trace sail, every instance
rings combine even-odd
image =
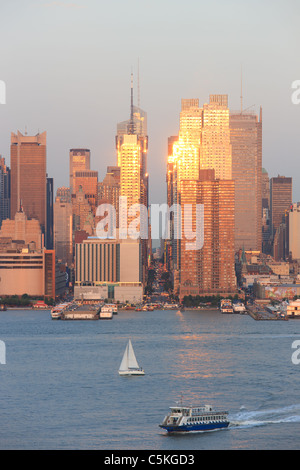
[[[119,371],[124,371],[128,370],[128,343],[125,350],[121,363],[119,369]]]
[[[131,368],[139,368],[138,362],[137,362],[133,348],[130,340],[129,339],[128,346],[128,367]]]
[[[132,345],[130,340],[129,340],[124,353],[119,369],[119,371],[125,371],[129,369],[135,368],[139,368]]]

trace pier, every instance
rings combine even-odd
[[[282,315],[275,311],[270,310],[272,309],[267,309],[262,306],[259,306],[254,304],[250,306],[248,305],[246,308],[247,312],[254,320],[259,321],[287,321],[288,319],[287,315]]]

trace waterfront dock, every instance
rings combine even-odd
[[[285,315],[281,315],[277,312],[259,305],[254,304],[252,305],[247,305],[246,309],[248,314],[255,320],[258,321],[287,321],[288,317]]]

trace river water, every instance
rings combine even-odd
[[[52,321],[49,311],[8,311],[0,313],[0,340],[4,342],[6,350],[6,364],[0,364],[1,423],[0,430],[0,449],[87,449],[120,450],[143,449],[147,450],[256,449],[299,449],[300,413],[299,379],[300,365],[292,362],[293,342],[300,339],[300,321],[256,321],[246,315],[222,315],[218,310],[206,311],[187,311],[119,312],[112,320],[86,321]],[[169,436],[158,426],[168,411],[182,395],[184,404],[209,404],[229,411],[230,427],[224,430]],[[132,342],[139,364],[145,369],[145,377],[120,377],[117,372],[129,337]]]

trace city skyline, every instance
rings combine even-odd
[[[101,9],[101,2],[59,2],[27,1],[18,3],[22,19],[14,17],[12,5],[1,6],[2,16],[6,20],[2,31],[6,45],[2,55],[0,79],[6,83],[6,104],[0,107],[2,125],[0,132],[1,153],[9,167],[9,135],[12,130],[28,131],[29,136],[47,130],[47,173],[54,178],[55,190],[68,182],[68,153],[71,148],[89,148],[91,152],[91,168],[99,173],[99,180],[104,178],[107,166],[115,163],[115,133],[117,123],[127,118],[130,99],[130,73],[133,68],[134,82],[134,103],[147,111],[149,140],[148,166],[150,177],[149,198],[152,203],[166,202],[166,189],[164,184],[168,136],[177,134],[181,99],[198,98],[201,103],[208,103],[210,93],[228,94],[230,111],[240,110],[241,74],[242,69],[243,110],[250,108],[257,113],[263,107],[263,165],[271,178],[280,174],[292,177],[298,170],[299,135],[298,128],[300,107],[291,102],[292,82],[300,77],[296,59],[298,31],[296,21],[298,5],[294,2],[259,5],[255,3],[252,7],[231,1],[228,8],[220,2],[214,2],[209,6],[202,2],[190,1],[185,8],[178,2],[165,2],[160,8],[158,16],[145,5],[130,0],[127,10],[121,2],[117,2],[119,15],[114,15],[110,6]],[[18,74],[11,58],[19,51],[19,45],[13,36],[16,31],[23,34],[22,54],[18,54]],[[117,45],[124,31],[121,18],[133,28],[132,34],[126,34],[119,51]],[[144,21],[143,28],[133,29],[139,15]],[[300,190],[294,185],[293,201],[300,200]],[[75,32],[79,26],[83,29],[79,39]],[[27,25],[35,25],[31,32]],[[88,46],[90,53],[84,54]]]

